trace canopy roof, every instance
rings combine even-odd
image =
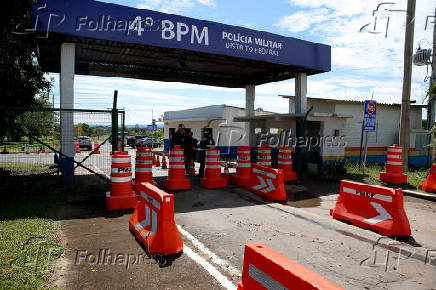
[[[76,44],[76,74],[132,78],[165,81],[174,81],[226,87],[243,87],[247,85],[256,85],[293,78],[296,73],[306,73],[310,75],[330,71],[331,63],[331,51],[330,46],[245,28],[190,18],[143,9],[138,9],[90,0],[41,0],[33,6],[33,23],[38,36],[39,55],[38,59],[43,69],[50,72],[60,72],[60,45],[64,42],[72,42]]]

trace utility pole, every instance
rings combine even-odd
[[[404,58],[403,86],[402,91],[401,117],[400,124],[400,146],[403,147],[402,157],[403,161],[403,172],[408,172],[408,161],[410,142],[410,104],[411,84],[412,68],[413,50],[414,30],[415,14],[416,0],[408,0],[407,6],[406,27],[405,35]]]
[[[431,66],[432,70],[430,81],[430,88],[436,81],[436,27],[436,7],[435,10],[433,18],[433,43],[432,58],[432,62]],[[429,95],[427,110],[427,129],[430,130],[432,129],[435,119],[434,117],[435,113],[434,103],[436,96],[435,94],[430,94],[432,95]],[[433,135],[434,134],[429,134],[429,138],[428,142],[429,142],[428,146],[432,145]],[[433,158],[430,158],[431,162],[433,162]],[[433,153],[432,149],[429,151]]]

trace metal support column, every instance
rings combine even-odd
[[[295,113],[306,113],[307,107],[307,74],[305,73],[298,73],[297,75],[296,73],[295,84]]]
[[[61,46],[60,75],[60,109],[74,109],[74,85],[75,63],[75,43],[62,43]],[[61,153],[69,157],[74,159],[75,151],[73,143],[74,123],[74,115],[73,111],[60,111],[60,137]],[[64,157],[60,157],[60,165],[64,183],[71,183],[74,179],[74,165],[73,161]]]
[[[112,114],[112,153],[115,153],[113,152],[118,151],[118,117],[117,102],[118,92],[116,89],[114,92],[114,96]]]
[[[247,85],[246,88],[246,100],[245,113],[246,117],[253,117],[255,113],[254,107],[255,101],[255,86],[253,85]],[[246,124],[246,133],[248,136],[248,142],[250,147],[256,146],[256,137],[254,134],[254,126],[252,122],[248,121]]]

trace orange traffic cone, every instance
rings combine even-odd
[[[258,146],[258,153],[257,160],[257,164],[263,166],[270,168],[271,168],[271,147],[267,145],[263,146]]]
[[[167,164],[165,155],[165,151],[163,154],[162,163],[162,169],[167,169]]]
[[[190,176],[194,176],[196,175],[195,164],[193,158],[191,160],[190,172]]]
[[[152,170],[152,154],[151,149],[146,148],[142,147],[138,147],[136,152],[135,169],[135,190],[136,194],[141,195],[136,185],[140,183],[145,182],[151,183],[157,186],[157,182],[153,181]]]
[[[227,182],[229,182],[230,178],[229,168],[228,166],[228,162],[225,163],[224,174],[225,179],[226,177]]]
[[[392,184],[403,184],[407,183],[407,174],[403,174],[402,159],[402,147],[398,147],[395,143],[394,145],[387,148],[387,157],[386,168],[385,172],[381,172],[379,176],[379,180]]]
[[[282,145],[279,147],[278,168],[279,169],[283,169],[284,173],[284,180],[285,182],[289,181],[293,181],[297,179],[296,172],[293,171],[292,162],[292,146]]]
[[[160,163],[159,155],[156,153],[155,157],[156,155],[156,162],[155,160],[156,166],[156,167],[160,167],[161,166]]]
[[[169,167],[168,178],[163,181],[163,187],[169,190],[183,190],[191,188],[190,180],[186,178],[185,174],[184,155],[183,150],[180,146],[176,145],[170,152],[169,161]]]
[[[100,154],[101,153],[99,149],[99,145],[96,141],[94,144],[94,154]]]
[[[156,157],[154,152],[152,152],[152,165],[155,166],[156,166]]]
[[[75,153],[81,153],[81,151],[78,145],[76,145],[75,149]]]
[[[432,166],[429,174],[424,184],[420,185],[419,184],[419,188],[427,192],[436,192],[436,164],[432,164]]]
[[[221,167],[219,159],[220,155],[220,151],[215,149],[215,147],[211,146],[206,153],[206,161],[205,166],[204,177],[200,179],[200,187],[210,189],[223,188],[227,186],[227,179],[221,176]]]
[[[231,182],[234,184],[242,186],[246,184],[250,178],[251,172],[250,150],[250,148],[246,146],[239,146],[237,149],[237,165],[236,174],[232,175],[231,178]]]
[[[110,192],[106,192],[106,206],[107,210],[115,210],[135,208],[136,203],[137,199],[136,195],[133,191],[132,185],[132,181],[131,162],[130,157],[127,152],[120,151],[116,151],[112,157],[111,180],[111,185]]]

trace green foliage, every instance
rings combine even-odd
[[[32,0],[15,0],[4,2],[5,6],[2,10],[7,11],[7,17],[0,17],[0,78],[1,106],[27,107],[37,103],[35,95],[45,95],[49,93],[52,85],[45,77],[43,72],[36,61],[37,48],[34,34],[18,34],[13,32],[22,31],[27,28],[31,27],[30,13]],[[22,112],[8,110],[0,112],[0,142],[3,142],[7,134],[11,135],[16,134],[13,127],[17,118]]]
[[[157,129],[156,131],[152,132],[148,132],[147,135],[149,137],[154,137],[156,139],[160,139],[158,140],[162,139],[164,134],[163,133],[163,129]]]

